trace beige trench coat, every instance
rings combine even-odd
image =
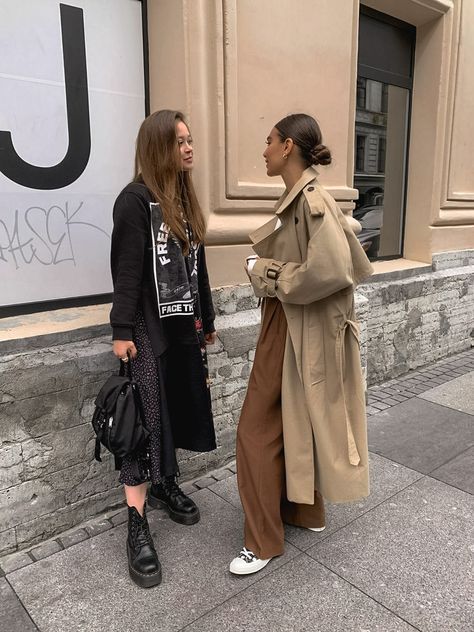
[[[313,504],[315,486],[325,498],[333,503],[359,499],[369,495],[367,434],[364,390],[359,351],[359,330],[354,311],[354,289],[357,284],[372,273],[372,267],[345,217],[331,196],[317,183],[317,172],[310,166],[290,192],[282,196],[276,206],[276,216],[249,236],[259,257],[251,272],[251,281],[257,297],[276,297],[282,302],[288,325],[282,380],[282,412],[287,491],[288,499],[294,502]]]

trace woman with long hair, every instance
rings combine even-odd
[[[114,206],[111,263],[114,291],[110,318],[113,331],[113,354],[125,362],[131,361],[132,375],[139,388],[145,423],[150,433],[147,450],[116,462],[124,489],[129,514],[127,548],[130,577],[141,587],[153,586],[161,582],[161,567],[149,529],[146,513],[146,497],[151,506],[164,508],[172,520],[187,525],[195,524],[200,518],[198,506],[177,486],[179,472],[175,450],[179,448],[203,452],[216,448],[209,387],[206,346],[215,342],[214,313],[204,251],[205,221],[195,193],[191,177],[193,165],[193,141],[183,115],[179,111],[162,110],[149,115],[142,124],[137,137],[134,180],[119,195]]]
[[[230,565],[231,573],[242,575],[257,572],[284,551],[284,523],[321,532],[325,527],[324,498],[332,502],[355,500],[368,495],[368,460],[364,388],[359,355],[359,330],[354,310],[354,290],[358,282],[371,274],[371,266],[349,223],[329,193],[318,183],[315,165],[328,165],[331,161],[330,151],[322,142],[321,131],[315,119],[305,113],[286,116],[275,125],[267,138],[264,156],[268,176],[281,176],[287,189],[276,205],[276,216],[250,236],[257,256],[248,258],[246,268],[256,295],[263,298],[262,323],[253,366],[237,432],[237,467],[238,485],[245,516],[244,547]]]

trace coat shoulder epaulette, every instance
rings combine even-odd
[[[326,208],[326,204],[318,186],[313,184],[309,184],[302,190],[308,204],[310,214],[313,216],[324,216]]]

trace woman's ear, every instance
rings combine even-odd
[[[291,152],[293,148],[294,144],[293,140],[291,138],[287,138],[284,142],[284,150],[286,155],[289,155]]]

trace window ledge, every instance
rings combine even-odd
[[[366,282],[367,283],[386,281],[393,281],[416,276],[422,273],[430,272],[433,270],[432,265],[425,262],[414,261],[407,259],[399,258],[396,259],[372,262],[374,273]]]
[[[94,336],[111,334],[109,322],[110,304],[69,308],[9,317],[0,319],[0,352],[4,354],[13,353],[44,347],[50,344],[63,344],[87,339]]]

